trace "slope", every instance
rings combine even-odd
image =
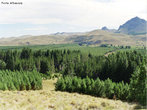
[[[132,104],[120,101],[121,100],[114,100],[106,99],[84,95],[76,93],[70,93],[64,92],[54,91],[54,82],[55,84],[56,80],[46,80],[44,81],[43,82],[43,90],[29,91],[0,91],[0,109],[3,110],[91,110],[114,110],[132,110],[137,106],[136,104]]]
[[[10,46],[27,45],[37,45],[54,44],[64,44],[75,43],[79,44],[94,45],[108,44],[119,45],[137,45],[141,46],[146,44],[146,37],[145,35],[139,36],[141,35],[137,35],[134,37],[133,35],[129,35],[118,33],[114,33],[101,30],[96,30],[92,31],[83,33],[63,34],[49,35],[31,36],[25,37],[5,38],[1,38],[0,41],[0,46]]]
[[[118,33],[133,34],[133,35],[144,34],[146,33],[146,27],[147,21],[138,17],[135,17],[131,19],[127,21],[127,22],[120,26],[118,30],[117,31]]]

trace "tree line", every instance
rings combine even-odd
[[[113,82],[117,82],[124,81],[124,83],[128,83],[130,82],[131,74],[135,71],[136,67],[142,63],[142,62],[146,62],[146,56],[137,51],[123,52],[117,52],[116,54],[112,54],[107,57],[103,56],[93,56],[90,54],[86,55],[81,53],[80,51],[60,50],[44,50],[46,51],[38,50],[34,50],[27,48],[25,48],[21,50],[23,51],[14,50],[14,51],[9,50],[5,51],[0,51],[0,70],[7,70],[16,71],[16,70],[20,71],[22,70],[27,71],[31,71],[35,70],[46,75],[48,75],[52,73],[62,73],[64,77],[65,76],[68,75],[73,76],[77,76],[82,78],[86,78],[87,76],[94,79],[99,78],[102,80],[107,80],[105,79],[110,78]]]

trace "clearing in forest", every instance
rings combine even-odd
[[[43,90],[38,90],[32,91],[34,90],[26,91],[0,91],[0,110],[133,110],[136,105],[137,104],[132,104],[118,100],[112,100],[104,98],[100,98],[87,95],[80,94],[76,93],[72,93],[55,91],[54,89],[55,89],[54,83],[56,82],[56,78],[55,80],[44,80],[43,83]]]

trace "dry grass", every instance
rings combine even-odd
[[[8,46],[29,45],[37,45],[54,44],[64,44],[75,43],[75,40],[81,42],[94,42],[98,41],[101,43],[97,43],[97,45],[104,44],[122,45],[134,45],[132,46],[139,45],[145,45],[146,43],[145,38],[146,40],[146,36],[144,35],[140,35],[136,36],[123,34],[118,33],[114,33],[100,30],[96,30],[85,33],[78,33],[66,35],[67,34],[59,35],[49,35],[31,36],[18,37],[6,38],[1,38],[0,41],[0,46]],[[81,39],[80,41],[78,40]]]
[[[47,81],[43,81],[43,90],[31,91],[0,91],[0,110],[131,110],[137,105],[135,104],[131,104],[117,100],[117,101],[101,98],[93,97],[88,95],[84,95],[76,93],[70,93],[64,92],[54,91],[54,82],[55,84],[56,80],[45,80]]]

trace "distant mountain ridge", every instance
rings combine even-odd
[[[146,31],[147,26],[146,28],[147,24],[147,21],[138,17],[135,17],[129,20],[125,23],[122,25],[120,25],[119,29],[115,32],[120,33],[135,35],[142,34],[146,34],[147,29]]]
[[[101,28],[101,30],[108,31],[109,29],[105,26]]]
[[[106,31],[111,32],[116,32],[118,30],[114,29],[109,29],[105,26],[100,29]]]
[[[85,32],[59,32],[47,35],[41,35],[35,36],[27,35],[19,37],[4,38],[0,38],[0,46],[25,45],[36,45],[55,44],[65,44],[74,43],[82,45],[99,45],[104,44],[123,45],[129,45],[138,46],[142,46],[146,45],[146,23],[147,21],[144,20],[137,17],[131,19],[124,24],[120,26],[118,30],[112,29],[108,29],[106,26],[101,29]]]
[[[94,30],[92,31],[83,33],[67,34],[64,33],[64,34],[61,33],[53,35],[45,35],[21,37],[3,38],[0,39],[0,46],[9,46],[26,45],[38,45],[55,44],[68,44],[73,43],[81,45],[93,45],[97,46],[103,44],[123,45],[130,45],[136,46],[134,45],[142,46],[146,44],[146,36],[144,35],[130,35],[118,33],[115,33],[102,30]]]

